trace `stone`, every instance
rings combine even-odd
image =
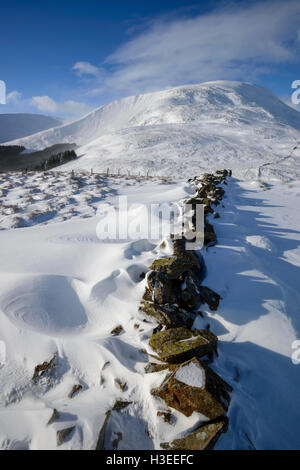
[[[105,438],[106,430],[111,413],[111,410],[108,410],[105,415],[105,419],[103,424],[101,428],[99,433],[97,442],[95,450],[105,450]]]
[[[150,362],[145,366],[144,371],[147,375],[147,373],[152,373],[159,372],[168,368],[169,368],[169,364],[165,364],[152,363]]]
[[[126,383],[121,381],[120,379],[116,378],[114,381],[116,387],[120,389],[123,393],[125,390],[127,385]]]
[[[118,411],[120,411],[124,409],[129,406],[133,402],[126,401],[116,400],[112,409]]]
[[[152,335],[149,343],[152,349],[157,353],[161,360],[171,363],[181,363],[195,356],[201,357],[207,354],[210,354],[217,350],[217,338],[213,333],[208,330],[201,330],[193,329],[191,330],[181,327],[171,328]]]
[[[188,417],[194,412],[200,413],[210,419],[215,419],[224,415],[228,409],[230,398],[229,394],[232,390],[231,386],[227,383],[207,366],[194,357],[193,359],[173,369],[170,375],[168,375],[159,387],[151,390],[151,394],[156,397],[163,399],[168,407],[174,408]]]
[[[74,430],[76,426],[74,426],[60,430],[57,431],[57,446],[59,446],[63,444],[73,431]]]
[[[180,439],[176,439],[170,443],[161,443],[161,447],[166,450],[212,450],[214,447],[221,434],[227,431],[228,424],[228,420],[225,418],[216,422],[210,423],[204,423],[198,428],[194,431],[185,437]]]
[[[47,424],[48,425],[49,425],[58,420],[59,420],[60,416],[60,413],[55,409],[53,409],[53,412]]]
[[[57,365],[57,354],[55,353],[53,357],[49,362],[45,361],[44,363],[36,366],[34,372],[32,379],[33,380],[35,381],[47,374],[53,372],[53,370]]]
[[[198,286],[199,282],[196,276],[192,272],[188,272],[185,276],[182,284],[179,298],[179,302],[181,306],[187,309],[194,309],[200,303],[201,299],[199,292]]]
[[[206,303],[212,311],[216,311],[218,308],[221,297],[221,296],[209,288],[205,286],[199,286],[198,289],[201,299],[201,301]]]
[[[153,294],[147,286],[145,288],[145,292],[142,298],[144,298],[142,299],[149,302],[153,302]]]
[[[114,328],[111,332],[111,333],[113,336],[117,336],[119,335],[124,331],[122,325],[118,325],[118,326]]]
[[[177,299],[174,286],[174,280],[164,273],[155,271],[150,271],[147,277],[148,288],[151,293],[152,301],[159,304],[172,303],[176,303]],[[148,299],[150,297],[146,290]]]
[[[71,391],[68,395],[68,398],[72,399],[76,393],[77,393],[83,388],[82,385],[78,384],[77,384],[75,385],[74,385]]]
[[[193,271],[197,274],[201,274],[203,267],[201,264],[200,260],[195,253],[191,252],[185,252],[184,256],[178,257],[175,256],[171,257],[161,258],[154,261],[151,267],[152,270],[166,274],[167,274],[170,279],[177,279],[183,274],[189,271]]]
[[[173,420],[173,416],[171,412],[167,411],[168,412],[162,411],[157,411],[157,416],[162,418],[164,421],[165,422],[171,424]]]
[[[176,305],[167,304],[163,305],[159,305],[148,302],[142,302],[140,305],[139,310],[158,321],[162,325],[164,325],[168,328],[182,326],[187,328],[191,328],[197,315],[193,312],[190,312]]]

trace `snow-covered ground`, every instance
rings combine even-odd
[[[1,283],[0,306],[0,338],[7,346],[6,362],[0,369],[0,448],[56,449],[56,430],[77,426],[61,449],[94,449],[107,410],[119,399],[132,402],[124,411],[112,411],[107,430],[106,447],[112,448],[118,444],[119,449],[158,449],[160,442],[176,438],[205,418],[194,413],[190,419],[174,410],[175,422],[169,424],[155,414],[159,410],[166,410],[165,406],[150,395],[150,389],[160,384],[166,372],[143,374],[148,357],[143,353],[155,325],[137,310],[146,282],[139,277],[161,253],[156,243],[143,239],[135,241],[100,241],[95,233],[99,217],[78,218],[62,222],[58,212],[50,224],[0,231]],[[222,295],[218,313],[203,309],[206,318],[197,317],[194,326],[201,328],[209,322],[212,330],[220,337],[219,358],[213,362],[213,368],[234,387],[229,413],[230,424],[228,433],[221,436],[216,448],[229,449],[248,449],[299,448],[297,428],[300,415],[299,406],[300,367],[291,362],[292,344],[300,335],[299,305],[300,253],[299,207],[300,183],[265,185],[256,181],[242,182],[233,177],[227,187],[224,208],[220,207],[220,219],[213,219],[219,241],[218,245],[204,252],[208,273],[204,283]],[[190,185],[182,181],[177,183],[117,181],[110,179],[110,194],[104,195],[105,200],[112,202],[116,194],[127,195],[129,203],[170,202],[179,201],[191,192]],[[52,358],[56,352],[58,358],[55,374],[50,381],[31,381],[35,366]],[[75,384],[82,384],[82,388],[72,399],[67,396]],[[47,425],[55,407],[60,413],[60,419]],[[111,331],[120,324],[124,330],[119,336],[112,336]],[[116,387],[115,379],[127,384],[123,392]],[[64,194],[61,186],[56,188],[57,197]],[[30,174],[28,184],[33,184]],[[108,183],[103,180],[100,187]]]
[[[233,168],[233,178],[228,180],[225,197],[218,209],[221,218],[212,219],[219,243],[203,252],[207,268],[205,284],[223,297],[217,312],[202,307],[204,318],[197,316],[193,327],[201,328],[209,324],[219,339],[219,356],[211,365],[234,389],[229,410],[229,431],[218,440],[217,449],[299,449],[298,424],[300,416],[300,366],[291,361],[296,339],[300,340],[299,292],[300,268],[300,114],[260,87],[238,82],[212,82],[127,98],[102,107],[76,122],[13,142],[31,149],[44,147],[60,142],[78,142],[80,159],[65,165],[57,172],[0,175],[0,339],[6,346],[6,360],[0,368],[0,448],[56,449],[56,431],[76,426],[60,449],[94,449],[108,409],[118,400],[132,402],[122,411],[112,410],[106,433],[106,448],[133,449],[160,449],[160,443],[180,437],[206,418],[194,413],[189,419],[175,410],[173,422],[167,424],[156,412],[166,410],[164,404],[151,396],[150,389],[161,384],[166,372],[144,374],[148,356],[143,352],[156,325],[137,310],[147,282],[141,276],[158,256],[170,253],[170,245],[160,248],[159,240],[100,240],[96,234],[103,204],[116,205],[117,195],[128,196],[128,218],[138,217],[142,227],[146,225],[143,204],[181,201],[194,191],[186,180],[207,170]],[[169,176],[171,180],[103,177],[95,172],[106,172],[107,168],[112,172]],[[53,376],[31,380],[36,366],[52,359],[55,354]],[[200,383],[190,368],[180,372],[188,383]],[[67,397],[75,384],[83,387],[71,398]],[[54,408],[61,416],[48,426]],[[123,329],[118,337],[110,333],[120,324]],[[0,341],[0,361],[3,357],[3,345]]]

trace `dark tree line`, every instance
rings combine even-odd
[[[32,170],[37,171],[45,171],[61,165],[77,158],[77,153],[73,150],[69,150],[53,155],[51,155],[48,159],[33,167]]]

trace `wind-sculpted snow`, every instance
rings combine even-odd
[[[114,102],[97,109],[80,120],[64,126],[39,133],[30,137],[13,141],[32,149],[40,149],[59,142],[75,142],[81,146],[77,152],[80,157],[77,161],[66,165],[66,169],[75,168],[104,171],[108,168],[113,172],[119,169],[133,173],[146,173],[176,177],[189,176],[202,170],[213,170],[224,166],[233,168],[237,175],[252,177],[258,174],[260,166],[266,163],[274,163],[283,158],[287,157],[300,139],[300,113],[287,106],[265,88],[246,83],[219,81],[178,87],[163,91],[130,97]],[[292,161],[294,174],[300,174],[299,162]],[[289,176],[289,160],[279,177]]]
[[[157,324],[137,310],[147,282],[142,276],[157,257],[171,254],[147,239],[131,241],[115,240],[112,244],[99,240],[96,235],[97,217],[82,218],[76,217],[62,223],[58,213],[50,224],[0,231],[0,325],[1,339],[6,345],[6,363],[0,367],[0,449],[56,449],[56,432],[74,426],[74,433],[62,444],[61,449],[94,449],[108,409],[112,408],[116,400],[130,402],[123,411],[112,411],[106,434],[106,447],[114,450],[118,432],[123,434],[117,449],[158,449],[161,442],[172,441],[188,430],[193,430],[204,417],[195,412],[189,419],[176,410],[172,410],[175,426],[164,421],[157,413],[168,409],[150,396],[149,390],[159,386],[166,375],[165,371],[145,375],[144,369],[150,359],[143,353]],[[219,243],[205,252],[207,271],[205,284],[218,292],[222,298],[217,312],[205,305],[201,306],[202,316],[196,317],[193,327],[201,329],[208,325],[219,338],[219,357],[214,360],[213,369],[234,387],[229,413],[230,427],[217,443],[217,449],[298,449],[300,366],[292,362],[293,344],[300,335],[299,304],[300,251],[299,208],[300,183],[267,185],[254,181],[245,183],[230,178],[222,204],[216,208],[221,218],[212,219]],[[158,182],[136,183],[126,180],[111,181],[112,189],[128,197],[129,203],[176,202],[191,196],[191,187],[185,183],[165,184]],[[36,366],[50,360],[56,352],[58,364],[52,382],[33,384],[32,377]],[[83,387],[72,399],[68,397],[76,383]],[[48,425],[54,409],[60,413],[58,420]],[[115,384],[115,378],[127,386],[123,393]],[[64,184],[56,186],[57,198],[64,193]],[[118,337],[110,333],[120,324],[123,329]],[[107,197],[113,203],[113,190]]]

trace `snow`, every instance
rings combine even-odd
[[[213,170],[222,167],[226,160],[226,167],[234,169],[234,176],[252,179],[258,176],[266,178],[294,178],[295,172],[299,172],[299,159],[295,158],[294,148],[300,140],[300,113],[287,106],[266,89],[246,83],[219,81],[178,87],[168,90],[125,98],[101,107],[78,121],[25,138],[11,142],[15,144],[21,144],[31,149],[40,149],[61,142],[75,142],[80,146],[77,152],[80,158],[65,165],[66,170],[72,169],[104,171],[109,167],[112,173],[120,171],[126,174],[128,170],[133,174],[146,174],[168,176],[175,178],[189,177],[202,171]]]
[[[205,375],[203,370],[199,365],[194,362],[190,362],[190,363],[186,365],[179,368],[175,374],[175,378],[180,381],[190,386],[195,387],[202,388],[205,382]]]
[[[211,367],[234,388],[229,409],[229,430],[218,441],[216,449],[300,449],[298,436],[300,375],[298,366],[291,359],[300,336],[299,295],[300,263],[300,232],[299,113],[287,107],[264,89],[234,82],[211,82],[125,99],[96,110],[80,121],[21,140],[29,148],[39,148],[63,140],[77,141],[81,146],[78,160],[54,172],[0,175],[0,286],[0,449],[56,449],[56,431],[76,425],[75,431],[59,449],[94,449],[106,412],[118,399],[133,402],[122,412],[112,411],[107,430],[106,448],[111,449],[118,433],[123,433],[117,449],[160,449],[160,443],[180,437],[207,418],[196,413],[189,418],[173,410],[175,424],[167,424],[156,414],[166,406],[151,396],[150,389],[159,386],[168,372],[145,374],[143,369],[150,358],[142,351],[149,350],[149,339],[156,324],[137,310],[147,282],[141,276],[157,257],[171,255],[171,241],[165,236],[164,243],[150,238],[115,240],[98,239],[97,230],[103,204],[114,206],[118,196],[127,196],[129,217],[137,214],[140,226],[146,226],[147,218],[142,208],[150,203],[179,203],[193,194],[196,189],[185,180],[208,169],[233,167],[234,174],[225,187],[226,195],[218,209],[220,219],[210,218],[218,238],[218,244],[203,251],[207,269],[204,284],[222,296],[218,311],[212,312],[203,305],[192,327],[205,328],[208,324],[219,339],[219,357],[214,359]],[[106,171],[107,166],[131,171],[172,176],[172,180],[97,176],[96,171]],[[36,366],[50,360],[56,352],[58,364],[52,379],[34,383],[32,377]],[[201,385],[204,379],[193,362],[176,372],[185,383]],[[71,400],[68,395],[76,383],[83,388]],[[55,407],[60,413],[60,419],[47,425]],[[127,384],[123,393],[115,385],[115,378]],[[120,324],[123,328],[122,335],[114,336],[110,332]],[[71,177],[72,168],[81,168]]]

